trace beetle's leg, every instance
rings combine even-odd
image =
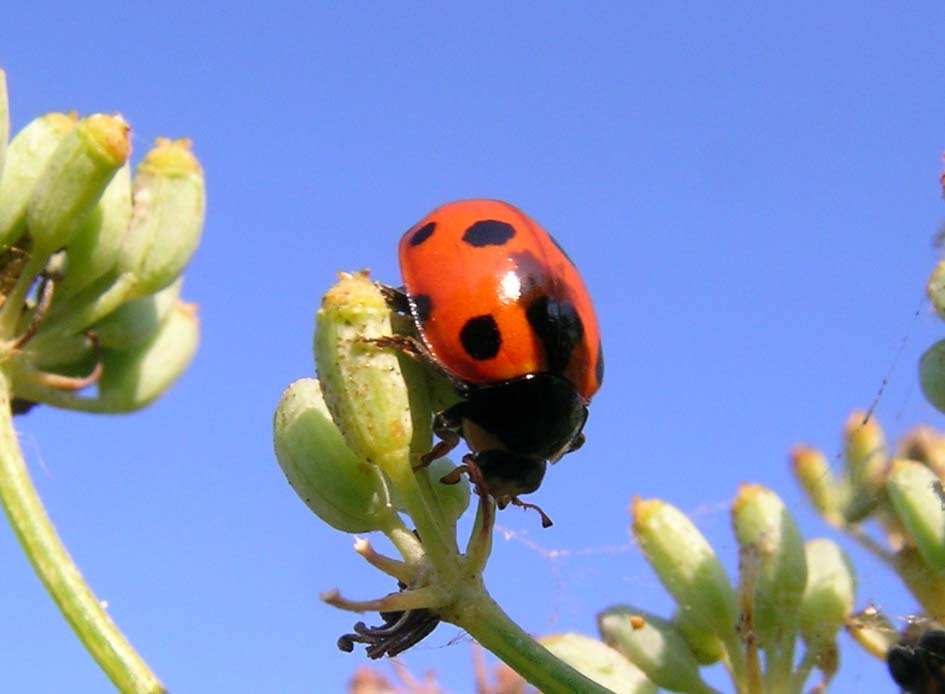
[[[413,467],[414,471],[422,469],[429,466],[433,461],[444,456],[459,444],[460,437],[458,434],[448,429],[444,434],[438,434],[441,438],[428,453],[421,456],[419,464]]]
[[[443,484],[453,485],[458,483],[461,481],[463,473],[468,473],[470,469],[468,465],[464,464],[458,466],[442,477],[438,480]]]
[[[449,473],[440,479],[441,484],[455,484],[459,482],[463,473],[468,475],[477,493],[480,497],[484,518],[488,522],[489,515],[488,498],[491,494],[482,471],[477,461],[475,454],[469,453],[463,457],[463,464],[455,468]],[[494,497],[498,509],[502,510],[510,504],[525,509],[532,509],[540,515],[543,528],[551,527],[553,522],[547,514],[537,505],[521,501],[518,496],[503,495]]]
[[[380,348],[396,350],[420,363],[448,381],[458,393],[468,392],[469,386],[444,368],[421,340],[411,335],[398,334],[373,338],[359,338],[360,342],[372,344]]]
[[[536,510],[541,517],[542,527],[547,528],[552,526],[553,522],[541,508],[537,505],[521,501],[517,496],[509,497],[509,503],[527,510],[528,509]]]
[[[424,344],[415,337],[406,335],[392,335],[372,338],[360,338],[361,342],[372,344],[380,348],[396,350],[415,360],[425,363],[433,358],[432,357]]]
[[[359,338],[360,342],[372,344],[379,348],[395,350],[420,363],[450,381],[456,389],[460,389],[464,387],[463,383],[443,369],[423,342],[417,338],[409,335],[398,335],[400,334],[373,338]]]
[[[385,300],[390,309],[402,314],[407,315],[411,313],[408,295],[406,293],[403,288],[396,288],[380,283],[375,283]]]
[[[476,461],[476,454],[468,453],[463,458],[463,464],[456,467],[449,473],[440,479],[441,484],[455,484],[460,482],[463,472],[468,475],[479,497],[484,527],[490,527],[491,519],[490,520],[491,511],[489,500],[490,495],[482,472]]]
[[[420,363],[429,369],[447,379],[457,391],[465,390],[465,384],[444,369],[422,341],[415,337],[408,335],[392,335],[373,338],[361,338],[362,342],[369,343],[381,348],[395,350]]]
[[[420,457],[420,462],[414,469],[414,471],[428,466],[435,460],[444,456],[457,446],[461,438],[462,418],[459,409],[463,403],[459,403],[458,405],[435,414],[433,422],[433,433],[440,439],[429,452]]]

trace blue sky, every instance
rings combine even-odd
[[[139,157],[157,136],[191,137],[208,176],[208,216],[204,240],[186,275],[185,297],[200,304],[204,341],[191,369],[165,399],[139,415],[107,418],[39,410],[17,421],[31,470],[67,545],[118,622],[173,692],[339,692],[362,657],[336,651],[335,640],[354,620],[319,603],[318,592],[337,586],[354,597],[372,597],[392,587],[351,552],[351,539],[322,525],[293,494],[273,460],[270,416],[285,385],[314,371],[310,350],[314,310],[337,271],[370,267],[377,278],[397,283],[396,243],[405,229],[443,201],[489,196],[516,203],[552,231],[581,269],[597,305],[608,360],[606,382],[591,407],[587,446],[555,467],[535,497],[557,524],[543,532],[533,516],[507,510],[486,581],[501,604],[530,632],[593,631],[595,611],[622,602],[666,613],[671,604],[627,536],[631,496],[661,497],[692,514],[732,569],[736,558],[726,507],[742,481],[763,483],[779,491],[809,537],[833,534],[808,510],[787,470],[786,450],[801,439],[839,454],[839,430],[850,409],[869,406],[887,379],[876,413],[892,437],[921,422],[945,425],[917,390],[916,358],[945,331],[922,302],[924,281],[938,255],[931,242],[945,214],[937,182],[945,143],[942,56],[945,4],[930,0],[908,3],[481,3],[230,3],[224,12],[195,2],[82,5],[38,1],[4,8],[0,61],[8,74],[14,130],[47,110],[121,111],[132,125]],[[41,590],[10,532],[1,527],[0,678],[4,692],[107,691],[107,684]],[[445,625],[403,659],[417,672],[435,667],[452,691],[471,692],[469,641]],[[873,601],[895,615],[916,609],[895,578],[860,552],[851,551],[861,570],[858,605]],[[844,669],[834,691],[892,691],[880,663],[866,659],[843,640]]]

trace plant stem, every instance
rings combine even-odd
[[[484,570],[492,549],[493,531],[495,515],[495,502],[492,498],[480,499],[477,504],[477,512],[466,550],[468,567],[474,575],[480,576]]]
[[[808,649],[805,652],[800,663],[795,671],[792,679],[793,691],[798,692],[802,692],[806,682],[817,662],[817,652],[813,649]]]
[[[110,402],[102,400],[96,397],[86,397],[78,395],[73,392],[61,390],[42,385],[30,380],[28,376],[18,371],[16,376],[12,378],[7,373],[7,379],[13,381],[17,395],[23,399],[38,403],[48,404],[56,408],[89,413],[105,413],[110,412],[109,408]]]
[[[23,310],[23,304],[36,277],[46,261],[45,257],[31,255],[25,266],[18,277],[13,288],[5,298],[0,309],[0,337],[5,340],[12,338],[16,331],[17,323]]]
[[[796,631],[796,625],[791,626],[793,627],[784,629],[777,642],[766,653],[765,684],[765,691],[771,694],[793,694],[792,668],[795,655]]]
[[[423,546],[413,533],[405,526],[399,516],[392,514],[392,518],[387,527],[381,529],[405,560],[415,564],[420,562],[424,556],[424,550]]]
[[[53,599],[88,651],[120,691],[138,694],[160,694],[166,691],[158,679],[135,651],[105,611],[85,581],[56,532],[33,485],[19,446],[10,411],[10,384],[6,373],[0,370],[0,498],[12,526],[29,560]]]
[[[884,548],[864,531],[861,527],[853,525],[840,526],[840,530],[844,531],[862,547],[890,567],[893,568],[895,563],[892,553]]]
[[[610,690],[596,683],[553,655],[517,625],[491,598],[480,580],[470,584],[453,603],[440,612],[443,619],[464,629],[482,646],[497,656],[544,694],[614,694]]]
[[[449,582],[455,578],[456,570],[456,560],[459,553],[456,544],[455,535],[448,535],[430,505],[428,496],[423,493],[408,458],[398,460],[393,458],[401,453],[396,453],[388,460],[381,460],[378,464],[388,475],[400,494],[411,518],[415,524],[422,544],[431,563],[444,581]]]
[[[755,634],[755,598],[761,567],[759,554],[754,545],[741,549],[738,594],[741,613],[741,620],[738,633],[740,638],[733,642],[731,649],[744,652],[745,674],[745,684],[748,694],[764,694],[763,676],[757,638]]]
[[[64,336],[79,333],[111,313],[122,304],[136,297],[136,286],[137,278],[131,273],[124,273],[114,278],[110,285],[95,296],[94,300],[79,305],[74,309],[61,315],[57,313],[57,320],[48,322],[54,327],[47,331],[41,327],[31,344],[32,349],[37,352],[42,352],[47,345],[54,344]]]
[[[719,635],[724,651],[723,661],[726,665],[737,694],[757,694],[751,687],[751,679],[744,649],[740,638],[733,631],[728,635]]]

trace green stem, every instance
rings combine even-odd
[[[15,336],[18,321],[23,310],[24,302],[37,275],[45,263],[46,257],[32,255],[19,276],[14,286],[0,308],[0,339],[9,340]]]
[[[424,498],[428,500],[428,507],[438,527],[443,528],[441,535],[453,553],[458,553],[458,546],[456,542],[456,522],[445,512],[439,496],[435,493],[433,485],[440,484],[439,480],[433,481],[430,477],[430,471],[428,467],[418,471],[414,471],[414,476],[418,487]]]
[[[136,288],[137,278],[131,273],[124,273],[114,278],[109,287],[97,294],[89,301],[78,306],[73,310],[60,314],[54,303],[53,315],[57,318],[46,322],[52,328],[45,330],[41,327],[37,335],[31,342],[30,348],[38,353],[43,351],[44,346],[55,343],[64,336],[79,333],[108,315],[124,303],[136,298]]]
[[[456,578],[458,549],[454,535],[448,536],[428,503],[429,499],[422,491],[408,458],[401,460],[392,460],[380,461],[379,465],[388,475],[400,494],[410,517],[416,526],[422,544],[431,563],[439,575],[442,581],[449,582]]]
[[[754,694],[749,673],[749,668],[741,640],[732,629],[731,635],[719,635],[725,653],[724,660],[737,694]]]
[[[10,411],[10,390],[8,376],[0,370],[0,500],[19,540],[32,565],[53,599],[86,648],[117,688],[122,692],[157,694],[166,692],[158,679],[135,651],[112,621],[86,583],[57,534],[32,483],[18,443]]]
[[[498,657],[544,694],[614,694],[609,690],[588,678],[552,654],[517,625],[494,601],[486,591],[481,580],[470,583],[461,596],[440,612],[443,619],[464,629],[480,644]]]
[[[480,498],[477,504],[477,512],[466,550],[468,568],[475,576],[480,576],[484,570],[492,549],[493,531],[496,509],[494,500],[490,497],[484,500]]]
[[[425,555],[423,545],[396,514],[392,514],[392,517],[386,527],[381,529],[405,560],[409,563],[416,564],[420,563]]]
[[[792,672],[795,653],[796,634],[797,630],[796,625],[785,626],[777,644],[772,645],[770,649],[766,650],[765,691],[771,694],[786,694],[794,692],[792,678]]]
[[[112,413],[115,409],[110,407],[110,401],[104,401],[98,398],[84,397],[69,391],[65,391],[47,387],[31,382],[25,377],[11,379],[16,383],[15,391],[20,398],[33,402],[45,404],[62,409],[90,413]]]
[[[891,568],[895,568],[895,562],[892,553],[884,548],[864,531],[861,527],[853,525],[840,526],[841,531],[844,531],[863,548]]]
[[[792,681],[792,688],[794,692],[802,692],[806,682],[814,668],[817,662],[817,651],[809,648],[804,654],[800,663],[793,674]]]
[[[764,694],[764,683],[757,637],[754,632],[756,607],[755,597],[761,568],[759,554],[753,546],[743,548],[740,554],[740,564],[738,592],[742,621],[737,632],[733,632],[733,636],[737,633],[739,637],[726,646],[732,652],[736,651],[744,654],[744,676],[741,680],[747,694]],[[734,679],[737,685],[740,679],[736,676]]]

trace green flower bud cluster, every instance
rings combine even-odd
[[[313,350],[319,379],[303,379],[292,384],[284,393],[274,417],[274,447],[279,464],[293,489],[320,519],[340,531],[353,533],[384,532],[401,555],[401,560],[380,555],[364,540],[359,540],[355,549],[376,567],[394,577],[404,589],[376,602],[350,603],[332,591],[324,599],[338,607],[402,613],[412,608],[415,618],[405,617],[402,629],[379,628],[376,639],[371,628],[343,637],[339,644],[349,651],[355,642],[365,642],[372,657],[395,654],[425,636],[437,620],[432,611],[450,601],[458,576],[468,564],[468,558],[460,554],[455,540],[456,522],[470,504],[470,487],[466,483],[447,485],[439,481],[455,467],[445,459],[415,470],[421,456],[432,448],[432,414],[427,370],[395,350],[375,343],[379,339],[392,337],[401,318],[393,314],[379,288],[363,273],[341,274],[339,282],[328,291],[317,314]],[[413,529],[405,523],[404,514],[412,521]]]
[[[878,513],[883,502],[885,481],[889,465],[889,457],[884,434],[876,418],[856,410],[846,420],[843,435],[844,466],[840,474],[836,476],[823,452],[805,445],[796,445],[790,455],[795,476],[819,513],[835,527],[844,527],[858,524]]]
[[[718,691],[705,680],[701,668],[721,663],[731,675],[732,691],[741,693],[771,691],[801,694],[815,667],[823,675],[817,691],[824,691],[838,668],[836,638],[854,607],[855,575],[841,548],[828,540],[819,539],[804,543],[793,517],[775,493],[758,485],[743,485],[732,505],[732,525],[740,550],[738,580],[733,583],[714,549],[686,515],[664,501],[635,499],[631,507],[633,518],[632,533],[644,556],[678,607],[670,619],[632,606],[620,605],[609,608],[597,615],[601,639],[643,674],[650,687],[671,691],[711,694]],[[656,691],[640,687],[634,691]]]
[[[187,142],[159,139],[132,173],[130,128],[120,115],[95,114],[81,119],[76,114],[52,113],[32,120],[10,140],[5,83],[0,79],[0,352],[0,357],[12,385],[15,409],[22,411],[37,403],[91,412],[127,412],[144,407],[164,393],[184,371],[196,351],[200,329],[195,307],[180,300],[181,275],[198,243],[204,219],[205,195],[203,173]]]
[[[469,505],[470,493],[467,484],[445,485],[438,481],[454,468],[445,458],[415,472],[414,465],[432,446],[428,375],[419,365],[392,350],[379,347],[370,340],[392,336],[394,316],[377,286],[364,273],[342,274],[339,282],[326,293],[316,319],[314,350],[319,380],[304,379],[289,386],[278,406],[274,423],[276,455],[291,485],[322,520],[340,530],[360,533],[379,530],[396,534],[403,525],[398,512],[412,510],[408,500],[421,502],[420,509],[436,519],[432,533],[438,537],[454,532],[455,523]]]
[[[321,411],[322,430],[305,425],[313,445],[302,456],[312,468],[306,473],[316,484],[335,485],[334,473],[345,474],[346,465],[326,464],[316,471],[318,452],[341,455],[342,449],[347,463],[371,470],[371,475],[349,489],[352,496],[332,492],[333,503],[353,509],[365,509],[361,494],[382,500],[388,514],[377,514],[374,520],[358,530],[341,528],[316,509],[316,514],[333,526],[351,533],[389,529],[396,520],[389,517],[389,512],[412,511],[406,500],[423,491],[423,507],[442,524],[435,531],[440,536],[453,534],[455,523],[469,505],[469,485],[441,485],[438,480],[454,467],[444,459],[417,471],[413,470],[421,455],[432,449],[432,415],[427,374],[421,366],[393,350],[376,346],[370,340],[392,336],[394,317],[378,287],[364,273],[344,274],[325,296],[317,314],[313,348],[320,386],[305,389],[305,406]],[[280,425],[280,415],[288,405],[287,398],[300,384],[293,385],[286,393],[276,413],[276,454],[288,434]],[[277,456],[290,479],[285,456]]]
[[[838,475],[832,471],[823,452],[807,446],[796,446],[791,455],[796,477],[812,503],[825,520],[847,534],[894,570],[922,607],[916,618],[932,626],[945,614],[945,457],[945,436],[929,427],[917,427],[900,440],[891,454],[887,452],[883,431],[875,417],[866,418],[862,412],[855,412],[849,417],[844,431],[845,465]],[[847,622],[848,631],[867,652],[884,659],[899,638],[889,619],[874,607],[867,607]],[[877,530],[868,531],[865,526],[869,520]]]

